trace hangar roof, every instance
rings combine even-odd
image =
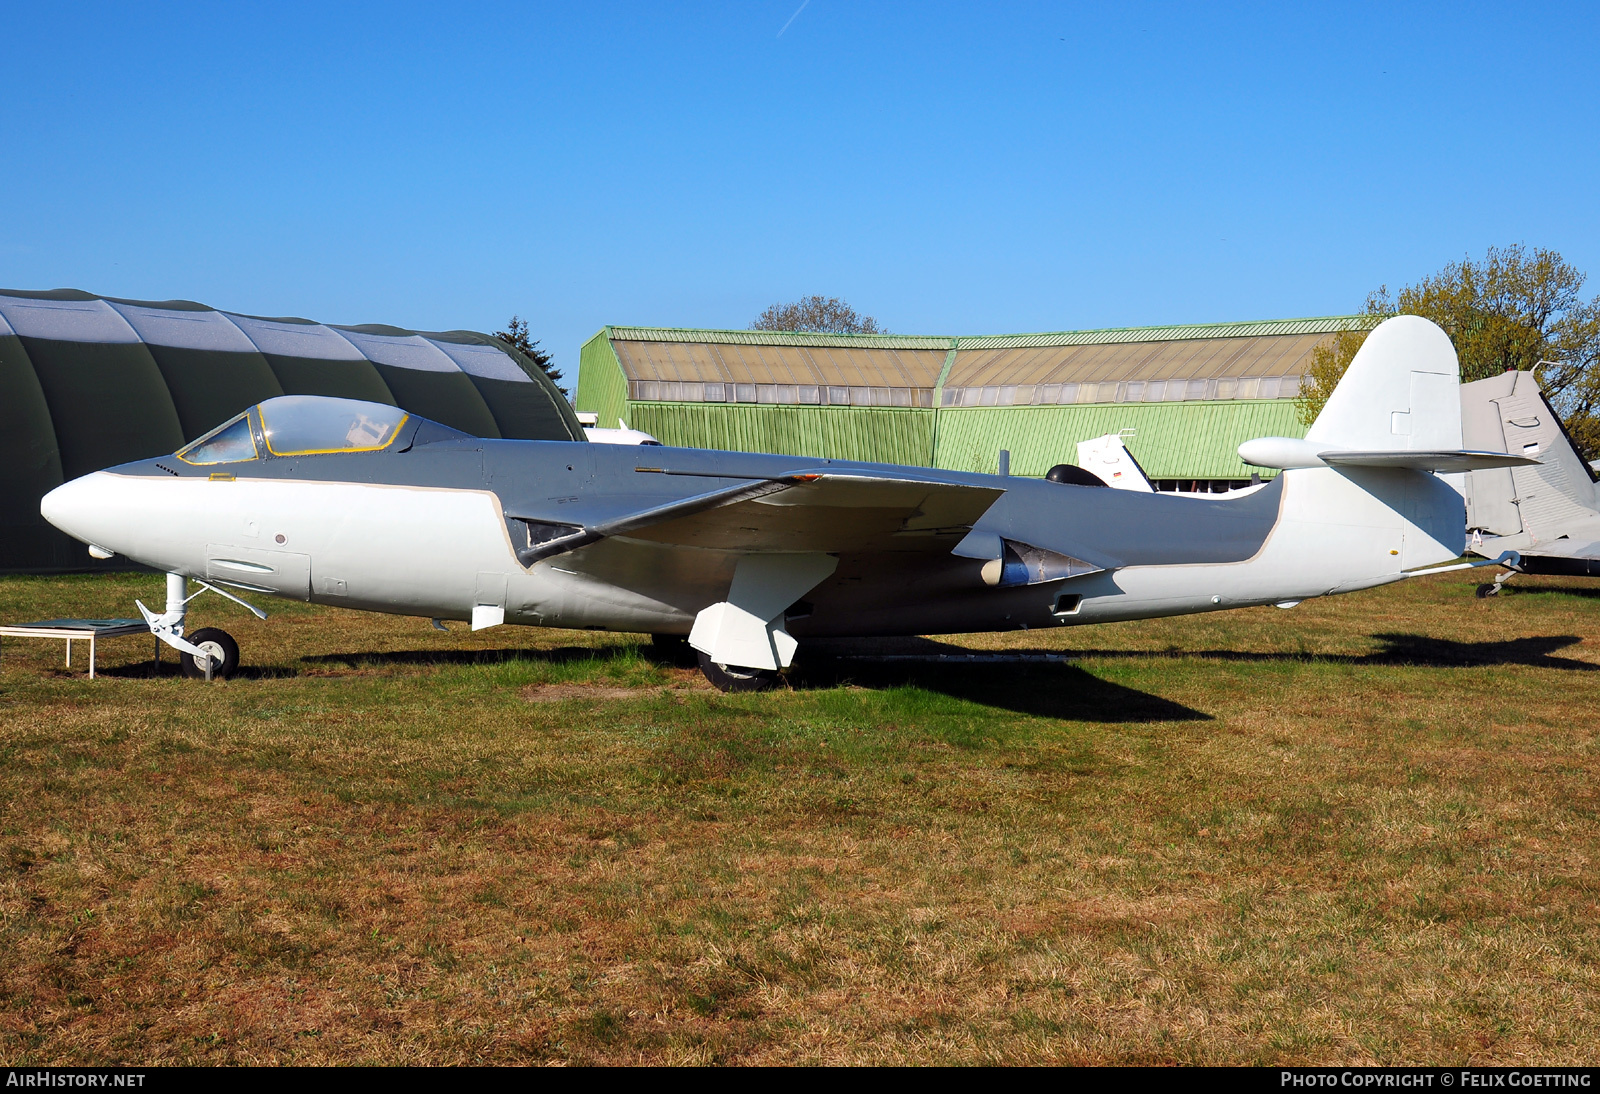
[[[1329,334],[1370,323],[1366,316],[1333,316],[1275,321],[1115,329],[975,337],[860,335],[610,327],[604,332],[629,383],[629,398],[640,401],[691,401],[932,406],[936,390],[943,406],[1179,401],[1292,397],[1297,394],[1313,348]]]

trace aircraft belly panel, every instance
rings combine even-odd
[[[888,554],[842,555],[838,568],[803,596],[799,614],[792,607],[787,629],[795,636],[894,635],[965,632],[1047,624],[1056,584],[1001,588],[989,587],[982,581],[982,561],[952,556]]]
[[[1523,554],[1520,568],[1524,573],[1557,576],[1600,576],[1600,557],[1581,557]]]
[[[727,597],[740,552],[668,545],[627,537],[610,538],[553,559],[545,565],[585,575],[595,581],[629,590],[688,614],[689,618],[704,608]]]
[[[687,633],[695,616],[638,591],[601,581],[586,574],[543,563],[530,573],[511,576],[508,589],[508,616],[518,622],[536,625],[660,633]]]

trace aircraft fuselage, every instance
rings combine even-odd
[[[965,527],[905,533],[906,550],[884,550],[879,539],[858,551],[838,550],[838,568],[788,610],[787,629],[796,636],[954,633],[1068,625],[1292,601],[1396,580],[1405,569],[1455,557],[1460,531],[1409,524],[1376,498],[1444,487],[1430,477],[1402,471],[1288,473],[1258,489],[1206,500],[1083,487],[1030,479],[784,456],[685,449],[455,438],[379,452],[308,455],[194,467],[170,456],[125,465],[66,484],[46,501],[49,518],[75,536],[157,569],[315,603],[447,619],[471,619],[475,605],[500,605],[507,623],[687,634],[700,610],[724,598],[743,550],[736,537],[713,548],[652,541],[648,534],[612,536],[525,566],[516,553],[528,523],[583,526],[748,481],[824,471],[962,483],[1004,491],[971,530],[1085,559],[1101,572],[1043,583],[992,586],[983,579],[984,560],[949,553],[969,534]],[[1340,509],[1341,522],[1323,524],[1318,510]],[[1352,505],[1370,517],[1351,533]]]

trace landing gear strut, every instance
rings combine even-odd
[[[1498,596],[1506,582],[1519,571],[1506,571],[1496,576],[1494,582],[1481,584],[1475,589],[1475,596],[1480,599]]]
[[[716,664],[706,653],[696,651],[700,669],[709,682],[723,692],[753,692],[770,690],[782,680],[781,674],[775,671]]]
[[[266,613],[231,593],[199,580],[201,590],[191,595],[187,593],[188,579],[181,573],[167,573],[166,578],[166,610],[158,615],[139,601],[135,601],[157,641],[172,646],[179,651],[181,672],[185,677],[211,680],[218,677],[226,679],[238,669],[239,649],[235,640],[224,631],[214,628],[203,628],[186,637],[184,627],[188,602],[208,590],[244,607],[261,619],[266,619]],[[157,650],[157,671],[159,671],[159,644]]]

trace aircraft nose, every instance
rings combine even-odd
[[[70,536],[88,543],[106,547],[96,535],[97,527],[106,512],[108,493],[112,488],[109,477],[100,471],[68,482],[52,490],[41,499],[40,511],[47,521]]]

